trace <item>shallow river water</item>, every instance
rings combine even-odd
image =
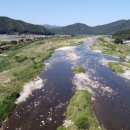
[[[96,115],[102,126],[109,130],[130,130],[130,80],[125,80],[127,79],[121,77],[114,73],[107,67],[102,63],[103,58],[104,59],[117,61],[121,61],[120,59],[109,57],[97,52],[91,51],[88,47],[96,42],[95,38],[88,38],[86,42],[76,47],[65,48],[56,50],[50,58],[46,62],[46,66],[44,71],[39,74],[39,77],[45,80],[46,78],[46,81],[41,89],[35,90],[31,96],[27,98],[25,102],[19,104],[14,110],[8,120],[4,123],[3,128],[5,130],[56,130],[58,126],[60,126],[65,118],[64,115],[67,105],[69,101],[73,95],[76,87],[73,82],[74,78],[74,75],[72,71],[72,66],[78,65],[84,67],[86,70],[86,74],[89,79],[84,88],[89,89],[94,93],[93,107]]]

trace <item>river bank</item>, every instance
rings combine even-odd
[[[42,79],[46,79],[43,87],[32,92],[32,96],[29,96],[25,102],[22,102],[16,106],[9,119],[3,125],[3,130],[13,130],[17,129],[26,130],[44,130],[56,130],[58,127],[63,125],[66,126],[74,125],[75,120],[69,119],[66,118],[66,112],[70,102],[72,103],[71,105],[77,109],[76,111],[79,111],[78,107],[80,103],[85,106],[82,110],[80,114],[85,112],[87,110],[92,110],[95,116],[89,115],[95,118],[96,116],[96,122],[98,119],[98,125],[96,125],[95,129],[105,128],[108,130],[117,130],[121,129],[128,130],[130,129],[129,121],[130,121],[129,117],[130,113],[129,107],[130,103],[130,81],[123,78],[119,76],[114,73],[106,66],[102,65],[101,60],[105,59],[110,60],[118,60],[111,57],[103,55],[100,53],[94,52],[90,49],[90,45],[95,44],[97,39],[93,38],[87,38],[86,42],[76,47],[71,47],[61,48],[55,51],[48,60],[45,61],[45,66],[44,70],[38,75]],[[88,104],[85,105],[84,103],[78,100],[81,94],[81,98],[83,98],[86,103],[86,99]],[[87,126],[92,126],[91,121],[87,122]],[[75,98],[71,102],[71,98],[76,95],[73,94],[77,94]],[[70,116],[74,114],[72,110]],[[74,102],[78,102],[78,106]],[[81,90],[83,93],[78,92]],[[74,116],[78,118],[75,114]],[[90,113],[86,113],[86,115]],[[84,127],[84,121],[83,124]]]
[[[8,117],[14,107],[16,106],[15,101],[18,103],[19,102],[20,103],[24,98],[19,97],[18,101],[16,101],[16,99],[19,95],[20,91],[21,92],[24,85],[27,87],[29,86],[34,83],[30,83],[26,85],[25,83],[29,82],[29,81],[34,79],[36,75],[43,71],[43,66],[44,68],[43,62],[48,58],[49,58],[56,48],[58,48],[64,46],[78,45],[86,38],[78,37],[80,38],[75,37],[71,38],[67,38],[67,39],[63,37],[62,38],[58,37],[46,38],[40,39],[40,40],[33,43],[17,49],[15,50],[10,51],[6,53],[6,57],[2,55],[0,57],[1,64],[0,65],[0,78],[1,76],[0,83],[0,122],[1,122],[6,118]],[[22,97],[26,97],[32,93],[31,91],[35,89],[35,86],[41,86],[42,84],[41,80],[37,81],[40,82],[41,85],[31,85],[32,87],[27,90],[25,89],[27,91],[26,94],[21,94],[25,96]]]
[[[123,77],[129,80],[130,78],[130,61],[126,58],[129,57],[130,53],[130,47],[127,45],[116,44],[109,40],[110,41],[104,40],[106,39],[102,37],[102,38],[100,37],[99,39],[98,37],[97,44],[91,46],[91,48],[95,51],[93,52],[102,53],[106,55],[114,57],[112,58],[120,59],[119,61],[109,60],[104,59],[100,62],[104,63],[102,64],[105,65],[111,68],[112,70],[113,71]]]

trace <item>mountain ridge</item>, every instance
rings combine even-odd
[[[50,30],[56,34],[60,34],[64,35],[62,34],[69,35],[76,35],[91,34],[101,34],[105,35],[106,34],[110,35],[116,32],[117,31],[126,29],[130,29],[130,22],[129,18],[128,20],[123,20],[125,19],[121,20],[120,20],[109,23],[102,25],[92,26],[94,27],[81,23],[77,23],[73,24],[58,28],[52,29]]]
[[[62,27],[60,26],[47,24],[42,25],[48,29],[52,29]]]
[[[26,33],[37,34],[48,35],[53,34],[50,30],[46,28],[41,25],[37,25],[25,22],[21,20],[16,20],[8,17],[2,16],[0,18],[0,34],[21,34]]]

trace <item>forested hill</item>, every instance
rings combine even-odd
[[[50,30],[56,34],[58,34],[65,35],[63,34],[68,35],[81,35],[88,34],[92,34],[92,28],[84,24],[80,23],[74,23],[76,24],[69,25],[64,27],[52,29]]]
[[[21,34],[26,33],[37,34],[48,35],[52,34],[52,32],[46,28],[40,25],[36,25],[28,23],[25,22],[20,20],[16,20],[6,17],[0,17],[0,34]]]
[[[73,35],[78,35],[93,34],[99,34],[106,35],[106,34],[110,35],[120,30],[129,29],[130,29],[130,20],[121,20],[107,24],[93,27],[80,23],[78,23],[62,27],[53,29],[50,30],[52,31],[56,34],[60,34]]]

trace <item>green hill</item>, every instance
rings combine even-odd
[[[78,23],[74,24],[59,28],[53,29],[50,30],[52,31],[56,34],[60,34],[73,35],[78,35],[93,34],[97,34],[108,35],[106,34],[110,35],[120,30],[129,29],[130,29],[130,20],[121,20],[107,24],[93,27],[80,23]]]
[[[92,28],[84,24],[80,23],[76,23],[76,24],[69,25],[64,27],[59,28],[51,29],[55,34],[68,35],[81,35],[88,34],[92,34]]]
[[[16,20],[6,17],[0,17],[0,34],[21,34],[25,33],[38,34],[49,35],[53,33],[46,28],[40,25],[36,25],[28,23],[25,22],[20,20]]]

